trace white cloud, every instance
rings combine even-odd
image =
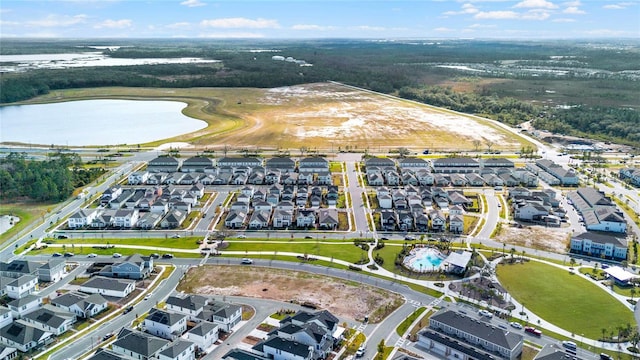
[[[198,0],[186,0],[180,3],[180,5],[183,5],[189,7],[196,7],[205,6],[206,4]]]
[[[444,27],[437,27],[439,28],[434,28],[433,31],[443,33],[450,32],[454,32],[457,30],[453,29]]]
[[[128,19],[114,20],[108,19],[100,23],[95,25],[94,28],[99,29],[103,28],[120,29],[128,28],[132,26],[132,20]]]
[[[576,1],[571,1],[565,2],[561,5],[568,7],[578,7],[582,5],[582,3],[578,0],[574,0]]]
[[[476,14],[475,14],[474,18],[477,19],[483,19],[481,20],[490,19],[496,19],[500,20],[507,19],[515,19],[519,18],[519,14],[515,12],[511,11],[489,11],[487,12],[480,12]]]
[[[174,23],[166,25],[167,28],[174,29],[181,29],[186,28],[191,26],[191,23],[187,22],[176,22],[178,23]]]
[[[528,12],[524,14],[522,14],[521,18],[525,20],[545,20],[549,18],[550,17],[550,13],[544,10],[536,9]]]
[[[328,31],[337,29],[337,27],[333,26],[324,26],[312,24],[296,24],[291,27],[292,30],[301,30],[322,31]]]
[[[200,34],[199,37],[206,38],[258,38],[262,38],[266,37],[264,35],[259,33],[245,32],[227,32],[223,33],[216,33],[204,34]]]
[[[629,32],[620,30],[604,29],[595,29],[593,30],[585,31],[584,34],[592,36],[614,37],[619,37],[632,35],[634,35]]]
[[[550,1],[542,0],[524,0],[514,6],[514,8],[536,8],[553,9],[558,7]]]
[[[27,22],[27,25],[42,27],[63,27],[70,26],[86,22],[87,16],[82,14],[81,15],[69,16],[64,15],[60,16],[59,15],[51,14],[46,17],[46,18],[38,20],[32,20]]]
[[[630,2],[620,2],[620,3],[605,5],[602,7],[605,9],[615,10],[619,10],[624,9],[630,6],[634,5],[634,3]]]
[[[567,18],[556,18],[558,19],[554,19],[553,22],[560,23],[569,23],[576,22],[576,20],[575,19]]]
[[[496,28],[497,26],[498,25],[482,24],[473,24],[469,26],[468,27],[468,28],[475,29],[485,29]]]
[[[470,3],[466,3],[462,5],[462,9],[459,11],[448,11],[442,14],[445,15],[454,15],[473,14],[478,13],[480,10]]]
[[[568,14],[582,15],[587,13],[585,11],[581,10],[577,7],[571,6],[573,7],[569,7],[564,10],[563,9],[563,13]]]
[[[206,20],[201,21],[201,25],[206,27],[221,28],[279,28],[280,26],[276,20],[259,18],[254,20],[255,19],[239,18],[225,18]]]
[[[352,29],[368,31],[383,31],[388,30],[384,27],[373,26],[365,25],[360,25],[362,26],[358,26],[352,27]]]

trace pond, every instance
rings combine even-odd
[[[0,234],[2,234],[9,230],[12,227],[17,224],[20,220],[20,218],[14,216],[6,215],[1,215],[0,218]]]
[[[188,117],[180,112],[187,105],[181,102],[161,101],[109,100],[85,100],[58,103],[29,105],[16,105],[0,107],[0,142],[16,142],[29,144],[78,146],[136,144],[150,142],[189,133],[207,127],[206,122]]]

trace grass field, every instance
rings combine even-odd
[[[562,328],[575,334],[584,334],[586,338],[597,339],[602,336],[602,329],[607,329],[607,333],[619,326],[625,326],[629,323],[635,326],[633,313],[607,293],[590,282],[559,268],[533,261],[524,264],[508,265],[502,265],[497,268],[497,274],[500,281],[513,297],[542,318]]]
[[[348,149],[377,151],[382,152],[401,147],[426,148],[451,151],[468,151],[474,149],[473,140],[491,141],[496,149],[519,149],[525,145],[531,145],[524,139],[488,121],[443,110],[412,102],[354,89],[336,84],[316,83],[275,89],[221,88],[161,89],[139,88],[96,88],[61,90],[23,103],[27,104],[103,98],[132,99],[148,99],[186,102],[187,106],[182,111],[185,115],[206,121],[208,126],[202,130],[144,145],[153,146],[169,141],[189,142],[197,146],[213,148],[227,146],[232,148],[297,149],[304,147],[310,150],[336,151]]]
[[[23,204],[0,204],[0,215],[12,215],[20,218],[20,221],[4,233],[0,235],[0,248],[3,248],[6,241],[26,228],[35,221],[41,221],[43,216],[56,205],[39,204],[35,205]]]
[[[342,260],[354,263],[360,260],[363,255],[366,260],[366,253],[356,247],[352,243],[340,244],[313,243],[305,242],[302,243],[290,242],[266,243],[262,242],[230,242],[228,247],[221,251],[251,251],[274,252],[293,252],[303,254],[331,257]]]
[[[105,238],[78,238],[55,240],[51,240],[55,244],[74,244],[75,247],[86,244],[99,244],[122,245],[132,245],[149,246],[163,248],[190,249],[196,249],[199,245],[195,242],[202,239],[202,237],[185,237],[181,238]]]

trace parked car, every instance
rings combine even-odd
[[[123,311],[123,315],[128,313],[132,311],[133,310],[133,306],[129,306]]]
[[[52,257],[61,257],[62,255],[62,254],[58,252],[54,252],[52,255]]]
[[[410,241],[415,240],[415,237],[410,235],[406,235],[404,239]]]
[[[162,258],[166,259],[170,259],[174,257],[173,254],[167,253],[168,254],[164,254],[163,253]]]
[[[253,260],[248,258],[244,258],[241,260],[241,264],[253,264]]]
[[[72,252],[65,252],[64,255],[64,257],[73,257],[74,255],[74,253]]]
[[[601,353],[600,355],[600,359],[603,360],[614,360],[612,359],[614,358],[609,355],[605,353]]]
[[[157,253],[153,253],[149,255],[151,256],[149,257],[156,259],[160,258],[160,255]]]
[[[526,327],[524,328],[525,332],[526,332],[536,336],[540,336],[542,335],[542,331],[537,329],[534,327]]]
[[[381,237],[380,240],[384,240],[385,241],[390,239],[386,237],[385,237]]]
[[[89,258],[93,258],[97,257],[97,254],[93,253],[91,253],[86,256]]]
[[[175,234],[170,237],[172,238],[178,238],[182,237],[178,234]]]
[[[305,239],[313,239],[313,237],[311,236],[305,236]]]
[[[494,315],[492,313],[486,310],[482,309],[483,310],[479,310],[478,314],[481,316],[485,316],[490,318]]]
[[[362,344],[358,349],[355,354],[356,357],[362,357],[364,354],[366,350],[366,345],[364,344]]]
[[[150,292],[148,295],[147,293],[144,297],[144,300],[148,300],[152,295]]]
[[[577,350],[577,344],[571,341],[562,341],[562,343],[563,347],[574,352]]]
[[[112,257],[115,258],[119,258],[123,256],[119,253],[113,253]]]
[[[57,238],[60,239],[68,239],[68,236],[66,235],[58,235]]]
[[[245,239],[246,237],[246,235],[242,234],[241,234],[236,237],[240,239]]]
[[[510,322],[510,326],[516,329],[523,329],[523,327],[520,323],[516,322]]]
[[[102,341],[106,341],[108,340],[115,335],[113,332],[111,333],[107,333],[107,334],[103,336]]]

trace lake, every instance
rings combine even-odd
[[[16,105],[0,107],[0,142],[18,142],[28,144],[79,146],[133,144],[144,143],[164,139],[199,130],[207,126],[206,122],[182,115],[181,110],[186,107],[186,103],[167,101],[103,100],[85,100],[59,103],[28,105]]]

